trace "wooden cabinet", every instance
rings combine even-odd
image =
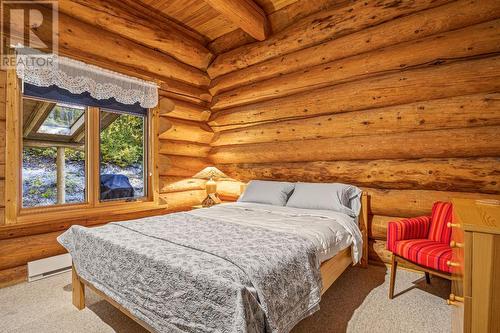
[[[450,245],[452,249],[452,258],[448,263],[452,268],[452,291],[448,303],[453,306],[452,317],[452,332],[471,332],[475,333],[500,332],[500,202],[463,199],[454,199],[454,221],[448,225],[452,230],[452,239]]]

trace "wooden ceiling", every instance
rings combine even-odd
[[[173,20],[197,32],[206,38],[208,41],[212,41],[224,35],[234,31],[241,27],[237,24],[232,22],[230,18],[216,10],[213,5],[209,4],[213,1],[201,0],[140,0],[143,4],[160,11]],[[260,7],[267,16],[274,12],[298,1],[299,0],[253,0],[255,4]]]
[[[210,41],[215,39],[220,36],[225,34],[238,28],[234,23],[220,14],[203,0],[142,0],[143,3],[148,5],[153,8],[157,9],[168,16],[172,19],[198,32]]]

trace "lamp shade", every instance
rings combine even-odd
[[[215,167],[211,166],[205,168],[193,176],[193,178],[202,179],[210,179],[217,180],[223,178],[229,178],[228,176],[221,171]]]

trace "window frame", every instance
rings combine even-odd
[[[95,110],[93,113],[97,119],[93,119],[94,124],[93,127],[97,129],[96,135],[91,137],[94,142],[92,147],[96,147],[94,153],[98,153],[94,157],[96,161],[93,172],[95,179],[94,180],[93,193],[94,201],[96,206],[114,206],[111,204],[118,204],[138,202],[147,202],[152,200],[151,182],[152,174],[151,170],[152,170],[150,147],[149,143],[151,138],[150,117],[151,112],[148,110],[147,114],[144,118],[144,140],[143,144],[144,154],[143,158],[144,172],[144,186],[145,192],[142,197],[132,198],[124,198],[109,200],[100,200],[100,143],[101,145],[100,131],[101,111],[113,111],[112,109],[93,107],[88,107]]]
[[[7,99],[7,114],[11,116],[6,118],[6,154],[12,163],[6,163],[5,206],[5,224],[34,223],[43,223],[55,221],[62,221],[77,218],[101,218],[105,216],[117,216],[141,211],[157,209],[161,207],[157,191],[153,188],[158,185],[157,172],[155,166],[158,146],[156,132],[158,117],[158,108],[148,110],[145,120],[145,134],[144,138],[145,152],[145,195],[139,198],[129,199],[119,199],[111,201],[100,201],[99,147],[100,143],[99,127],[100,107],[86,107],[85,117],[86,125],[85,131],[86,137],[85,151],[86,161],[86,201],[81,203],[68,203],[34,207],[22,207],[22,170],[23,136],[21,128],[23,117],[23,95],[20,82],[14,70],[8,70],[6,95]],[[26,98],[43,100],[44,99],[29,97]]]
[[[87,208],[91,207],[89,199],[89,185],[90,187],[89,176],[90,166],[92,162],[92,158],[88,146],[90,132],[89,123],[89,118],[90,108],[85,106],[85,111],[82,117],[84,117],[85,133],[84,153],[85,155],[85,196],[83,202],[57,204],[43,206],[23,207],[23,175],[22,171],[24,148],[24,142],[23,131],[20,131],[20,135],[19,142],[20,146],[19,153],[19,168],[20,172],[18,204],[20,216],[24,215],[40,213],[52,210],[61,210],[73,208]],[[54,100],[35,97],[25,96],[22,93],[20,100],[19,127],[21,127],[24,122],[23,115],[24,117],[24,98],[36,101],[41,101],[59,103]]]

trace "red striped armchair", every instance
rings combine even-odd
[[[426,282],[430,284],[430,274],[437,275],[451,280],[451,268],[446,264],[451,258],[452,250],[450,246],[451,230],[446,224],[452,221],[452,204],[448,202],[436,202],[433,206],[431,216],[427,216],[405,219],[393,222],[389,222],[387,233],[387,247],[392,253],[392,263],[389,293],[389,298],[392,299],[394,295],[394,287],[398,262],[405,262],[417,267],[421,270],[425,272]]]

